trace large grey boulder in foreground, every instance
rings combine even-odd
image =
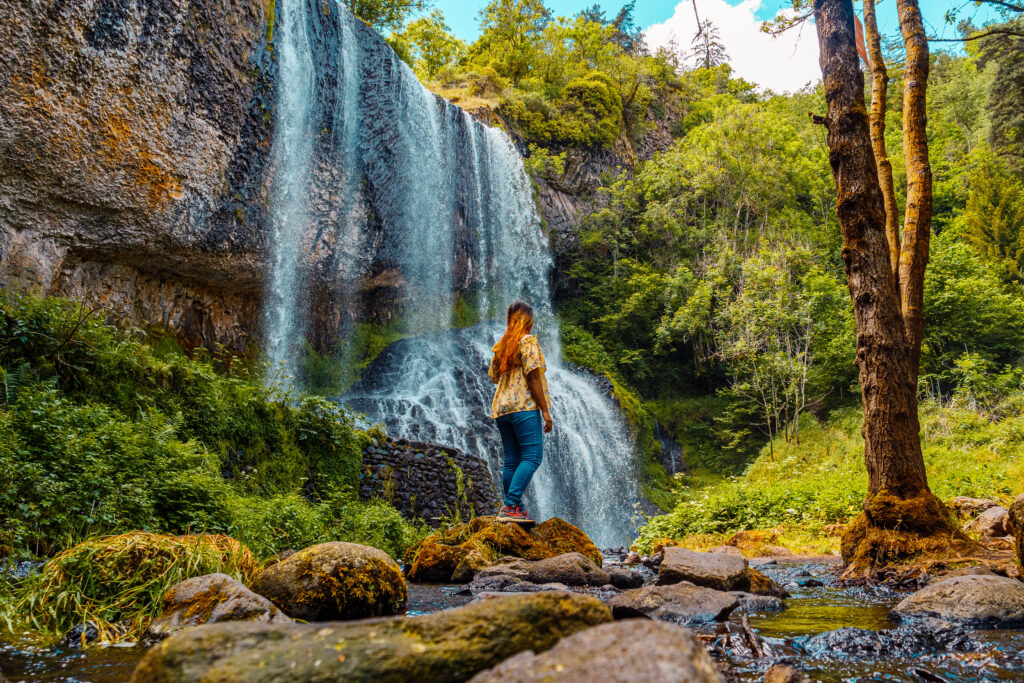
[[[663,549],[663,558],[658,571],[658,585],[668,585],[684,581],[722,591],[747,590],[750,586],[747,561],[741,556],[721,553],[704,553],[671,546]]]
[[[621,619],[644,616],[653,619],[680,624],[693,624],[727,620],[730,613],[740,605],[739,599],[727,593],[687,583],[679,583],[667,586],[648,586],[625,592],[615,597],[607,603],[616,619]]]
[[[598,626],[566,638],[545,653],[524,652],[473,678],[472,683],[541,683],[595,681],[611,683],[717,683],[722,680],[717,668],[700,640],[689,630],[669,624],[646,620],[628,620]]]
[[[950,578],[933,583],[905,598],[890,612],[890,616],[899,620],[929,618],[981,628],[1024,627],[1024,583],[1006,577],[985,575],[969,575]]]
[[[144,640],[153,641],[162,639],[185,628],[211,623],[238,621],[253,623],[290,623],[291,619],[265,598],[253,592],[237,580],[225,574],[216,573],[183,580],[168,589],[162,597],[164,611],[151,622],[144,635]]]
[[[132,677],[133,683],[273,683],[332,681],[387,683],[413,681],[460,682],[524,650],[545,651],[564,637],[611,620],[610,610],[593,597],[564,592],[546,592],[495,597],[478,603],[417,618],[396,617],[347,622],[278,625],[234,623],[208,625],[178,633],[152,648],[139,663]]]

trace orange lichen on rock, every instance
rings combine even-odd
[[[580,529],[558,518],[553,518],[528,531],[516,524],[497,522],[494,517],[478,517],[468,523],[449,528],[427,537],[407,552],[405,558],[407,577],[414,582],[427,582],[470,581],[477,572],[504,557],[514,557],[533,561],[545,559],[571,552],[578,552],[599,565],[601,561],[600,551]]]

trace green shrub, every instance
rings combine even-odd
[[[527,141],[547,145],[559,145],[584,147],[595,146],[611,147],[618,138],[622,126],[623,108],[621,97],[609,76],[593,70],[590,74],[570,80],[552,100],[539,93],[520,90],[507,91],[502,101],[501,110],[505,117],[513,122]]]

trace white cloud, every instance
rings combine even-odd
[[[697,0],[697,9],[702,21],[709,20],[717,26],[735,75],[777,92],[791,92],[821,78],[816,32],[813,23],[805,22],[802,26],[791,29],[777,38],[760,31],[761,22],[755,16],[762,4],[762,0],[746,0],[737,5],[731,5],[725,0]],[[664,22],[650,26],[646,31],[647,42],[651,48],[667,45],[673,39],[682,53],[688,52],[698,27],[691,0],[684,0],[676,6],[673,16]]]

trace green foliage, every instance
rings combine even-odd
[[[799,442],[778,438],[772,446],[766,446],[742,476],[710,479],[680,475],[677,479],[677,506],[668,514],[653,518],[643,527],[635,545],[646,551],[655,539],[783,526],[820,530],[825,525],[847,521],[859,512],[867,487],[861,432],[861,410],[850,408],[837,411],[824,423],[805,413]],[[994,422],[965,407],[943,407],[931,401],[922,405],[921,414],[924,453],[931,489],[944,500],[959,495],[1013,499],[1024,473],[1024,419],[1018,383],[1016,409]]]
[[[432,4],[429,0],[345,0],[345,3],[355,15],[380,32],[387,30],[394,31],[400,30],[408,15],[423,12]]]
[[[218,373],[207,359],[155,353],[138,331],[122,331],[104,324],[97,316],[69,301],[8,294],[0,298],[0,376],[4,392],[0,407],[0,515],[7,521],[0,531],[0,546],[17,553],[52,553],[72,538],[137,529],[178,533],[194,530],[238,534],[262,557],[315,539],[373,541],[397,555],[414,530],[378,503],[360,503],[350,497],[358,487],[363,440],[346,412],[330,401],[312,395],[293,398],[276,395],[243,369],[228,374]],[[368,326],[359,347],[367,353],[380,352],[386,334]]]
[[[421,80],[432,81],[443,72],[455,69],[465,59],[466,47],[464,42],[450,34],[442,12],[435,8],[428,16],[421,17],[411,22],[401,31],[391,35],[389,42],[412,67]]]

